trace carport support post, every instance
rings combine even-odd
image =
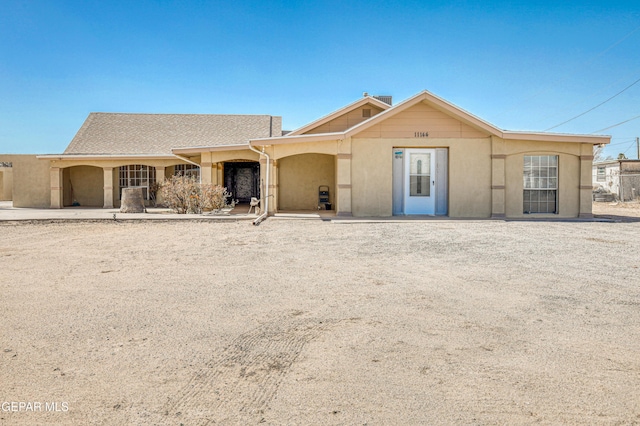
[[[58,209],[62,208],[63,201],[63,169],[56,167],[50,167],[50,179],[51,183],[50,187],[51,193],[51,209]]]
[[[260,202],[260,210],[261,214],[264,213],[264,208],[266,201],[267,197],[271,197],[268,203],[268,214],[274,214],[276,211],[274,192],[275,187],[272,183],[274,169],[273,164],[270,164],[271,169],[270,174],[269,183],[268,187],[265,187],[266,183],[266,176],[267,162],[266,158],[259,158],[260,170],[260,182],[261,187]],[[272,161],[269,163],[273,163],[273,159]]]
[[[504,140],[493,135],[491,138],[492,145],[491,164],[491,189],[492,197],[491,218],[504,218],[506,213],[506,208],[505,204],[506,200],[506,175],[505,162],[506,164],[505,145]]]
[[[155,170],[156,182],[160,184],[165,181],[165,171],[166,167],[164,166],[155,166]],[[161,191],[158,190],[154,197],[156,197],[155,206],[162,204],[163,201],[161,195]]]
[[[156,178],[156,182],[160,183],[164,181],[165,179],[165,171],[166,167],[162,166],[156,166],[155,169]]]
[[[579,191],[580,195],[579,218],[593,218],[592,210],[593,194],[592,196],[593,185],[592,180],[593,150],[593,146],[589,144],[581,144],[580,167],[580,182]]]
[[[209,184],[213,183],[212,180],[212,168],[211,153],[210,152],[206,153],[202,153],[201,158],[200,170],[201,176],[201,183],[205,184]]]
[[[336,159],[336,185],[337,189],[336,200],[336,216],[352,216],[351,194],[352,190],[351,179],[351,165],[352,157],[351,153],[338,153]]]
[[[114,208],[113,199],[113,167],[103,167],[104,184],[103,187],[104,199],[104,203],[103,208]]]

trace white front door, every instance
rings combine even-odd
[[[435,149],[405,149],[404,177],[405,181],[404,188],[404,214],[420,214],[431,215],[435,214]]]

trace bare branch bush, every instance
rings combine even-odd
[[[199,214],[205,211],[211,210],[216,211],[225,208],[234,208],[235,201],[227,202],[230,195],[225,188],[218,185],[208,184],[201,184],[192,176],[173,176],[168,180],[164,181],[161,186],[160,191],[164,203],[171,209],[179,214]]]

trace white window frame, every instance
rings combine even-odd
[[[597,174],[596,181],[599,182],[605,182],[606,180],[606,166],[597,166],[596,176]]]
[[[156,181],[156,171],[154,167],[143,165],[128,165],[119,167],[119,197],[121,200],[122,194],[122,189],[130,187],[141,187],[143,190],[143,198],[146,200],[150,200],[150,188]]]
[[[523,180],[523,213],[528,214],[537,214],[541,213],[558,214],[558,181],[559,157],[556,155],[524,155]]]

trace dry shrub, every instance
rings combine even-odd
[[[198,214],[210,210],[216,211],[225,208],[232,208],[236,203],[232,200],[229,204],[228,199],[230,195],[225,188],[218,185],[208,184],[200,184],[193,176],[174,176],[162,183],[161,189],[160,189],[164,203],[178,214]]]

